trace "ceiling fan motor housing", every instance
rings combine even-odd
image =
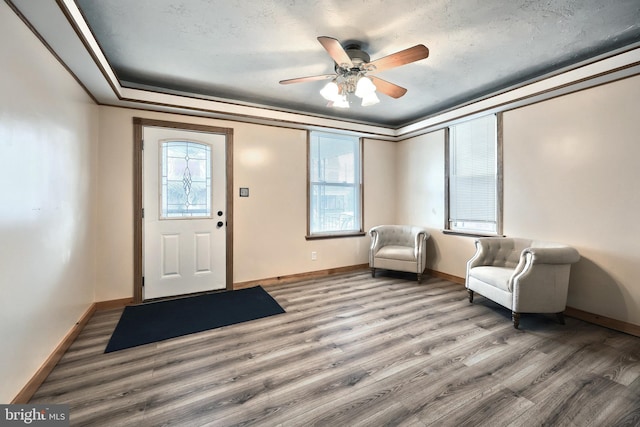
[[[336,73],[340,74],[344,74],[350,72],[348,71],[357,72],[364,71],[363,65],[370,62],[370,56],[366,52],[361,49],[360,45],[356,44],[348,44],[344,49],[347,54],[351,60],[353,64],[353,68],[347,68],[340,66],[343,64],[336,64],[335,69]]]

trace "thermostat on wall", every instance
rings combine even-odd
[[[241,187],[239,190],[239,196],[242,197],[249,197],[249,188]]]

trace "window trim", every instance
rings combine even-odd
[[[450,149],[450,126],[445,127],[445,209],[443,233],[447,234],[474,237],[494,237],[503,235],[503,193],[504,189],[503,166],[503,113],[499,111],[496,115],[496,233],[487,233],[458,230],[452,230],[450,227],[450,168],[451,164]],[[483,115],[476,118],[484,117]]]
[[[345,135],[334,132],[315,131],[307,130],[306,152],[307,180],[306,186],[307,204],[307,224],[305,240],[325,239],[351,237],[357,237],[367,235],[364,231],[364,145],[362,137],[358,137],[359,165],[359,212],[359,230],[353,230],[342,232],[335,232],[337,231],[318,233],[311,233],[311,169],[310,165],[311,157],[311,136],[312,132],[344,136]]]

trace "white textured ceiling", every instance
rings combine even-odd
[[[157,91],[185,93],[276,109],[395,127],[403,125],[618,49],[640,43],[640,0],[567,0],[543,1],[521,0],[368,0],[354,1],[316,0],[246,1],[210,0],[75,0],[122,86],[152,88]],[[330,36],[345,42],[359,42],[373,60],[417,44],[425,44],[430,50],[429,58],[394,69],[380,72],[377,76],[407,88],[407,95],[397,100],[381,95],[381,104],[364,108],[355,103],[347,110],[328,108],[318,92],[326,80],[281,86],[279,80],[333,72],[333,62],[317,40],[317,36]]]

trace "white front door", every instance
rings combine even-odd
[[[144,210],[143,225],[143,274],[144,278],[143,299],[150,299],[226,288],[226,172],[225,167],[226,135],[166,128],[144,126],[143,131],[143,206]]]

